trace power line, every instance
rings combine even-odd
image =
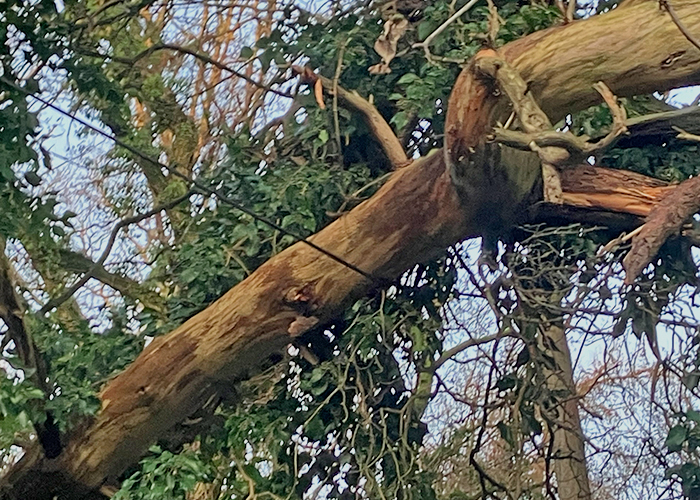
[[[27,90],[1,76],[0,81],[6,85],[20,92],[104,137],[142,159],[167,170],[171,174],[184,180],[192,185],[202,192],[215,197],[252,218],[314,249],[342,265],[354,271],[373,282],[377,280],[369,273],[329,251],[308,240],[304,237],[286,229],[269,219],[256,213],[252,210],[222,194],[218,190],[213,189],[165,164],[133,147],[114,136],[98,128],[84,120]]]

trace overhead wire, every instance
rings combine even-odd
[[[93,125],[72,113],[63,109],[49,101],[22,87],[4,77],[0,77],[0,82],[18,91],[64,116],[78,123],[109,140],[138,157],[168,171],[172,175],[185,181],[202,193],[216,198],[241,212],[283,234],[291,237],[296,241],[306,245],[373,282],[380,281],[374,276],[330,251],[310,241],[306,238],[281,226],[268,218],[259,214],[240,203],[231,199],[216,189],[208,187],[197,180],[160,161]]]

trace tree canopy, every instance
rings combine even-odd
[[[700,0],[607,0],[333,1],[328,2],[177,0],[49,1],[5,2],[0,9],[0,215],[0,499],[187,499],[551,499],[700,498],[700,324],[698,318],[700,108],[691,86],[700,84]]]

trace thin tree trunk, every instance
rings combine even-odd
[[[542,332],[555,348],[547,349],[546,353],[554,359],[555,367],[546,374],[546,382],[548,390],[561,394],[561,400],[553,430],[553,467],[556,478],[558,495],[561,500],[591,500],[591,493],[586,462],[584,436],[580,420],[577,394],[573,376],[571,356],[564,330],[560,325],[551,325]]]

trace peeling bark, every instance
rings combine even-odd
[[[152,342],[132,365],[103,388],[101,413],[68,438],[66,450],[55,460],[48,460],[34,447],[1,481],[0,498],[23,499],[79,498],[92,493],[136,462],[151,443],[193,413],[224,385],[229,386],[254,374],[268,357],[280,351],[291,339],[289,327],[303,316],[313,316],[323,323],[375,286],[364,277],[299,242],[276,256],[216,302],[171,333]],[[498,228],[502,221],[501,210],[525,206],[539,180],[539,164],[520,169],[523,163],[505,162],[506,168],[492,170],[483,138],[493,126],[493,118],[506,109],[490,88],[466,71],[458,79],[448,110],[447,159],[466,169],[450,177],[442,154],[431,155],[397,171],[377,194],[312,237],[312,241],[382,281],[394,279],[410,266],[440,254],[449,244]],[[533,34],[503,48],[499,54],[520,72],[545,112],[555,121],[567,113],[598,102],[599,96],[591,85],[601,79],[620,97],[700,82],[700,51],[694,50],[669,18],[652,2],[645,2],[603,15]],[[676,0],[674,7],[688,28],[700,33],[700,0]],[[654,190],[664,187],[644,178],[640,191],[628,194],[650,210],[655,201]],[[586,182],[605,187],[613,173],[597,169]],[[308,299],[301,308],[285,299],[302,290]],[[613,204],[616,193],[609,193],[605,199],[599,205]],[[588,192],[584,198],[593,199],[598,192]]]

